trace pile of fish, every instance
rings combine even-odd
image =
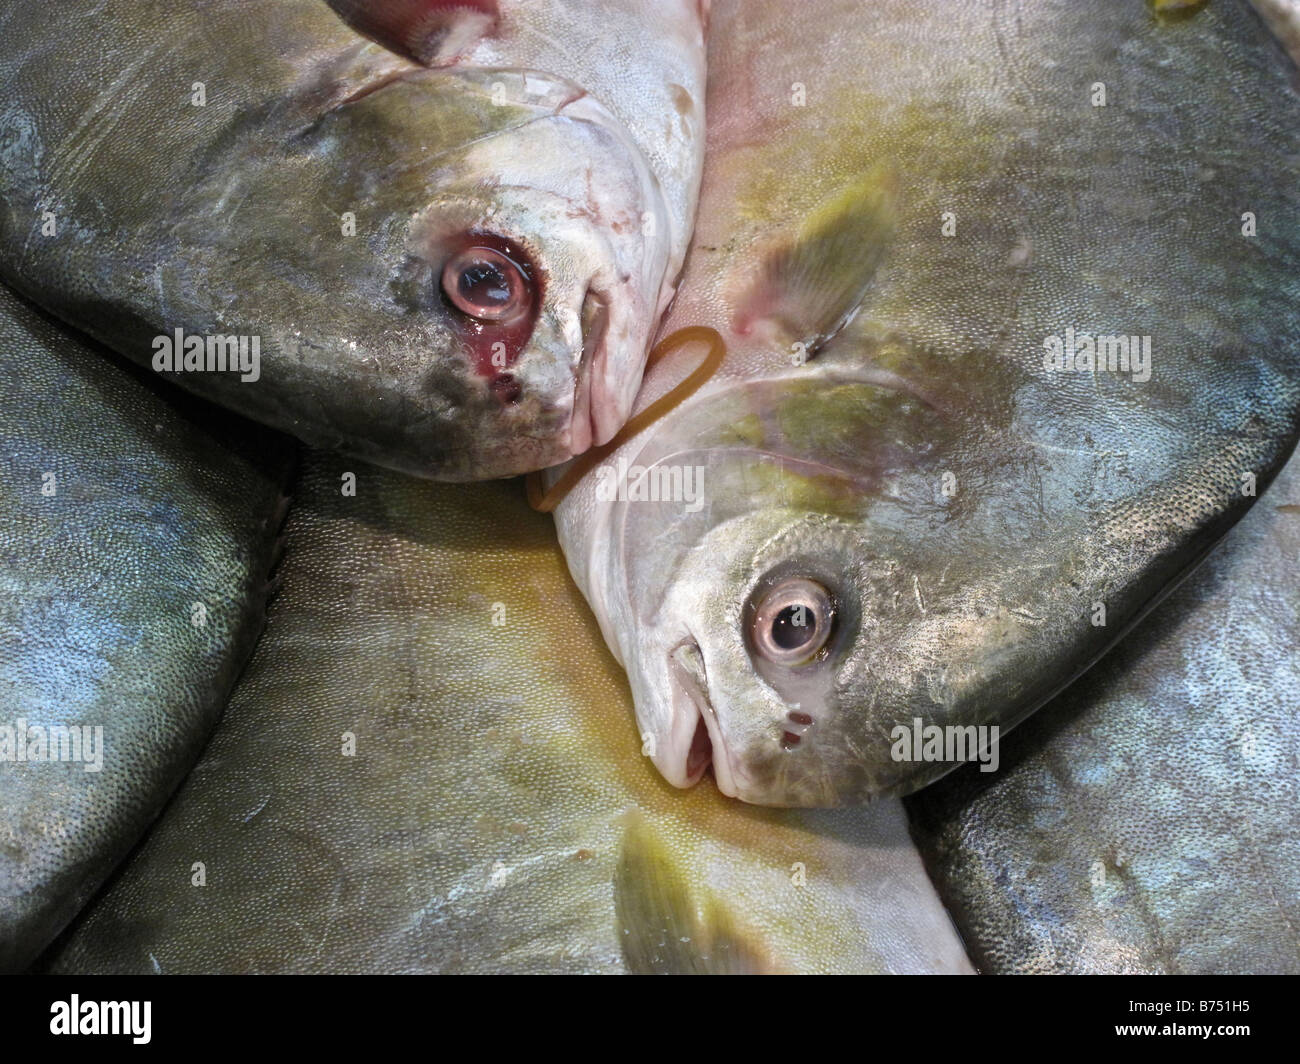
[[[57,35],[34,0],[15,0],[0,23],[0,431],[5,441],[0,676],[0,969],[60,972],[1300,972],[1300,467],[1289,461],[1300,427],[1300,73],[1300,16],[1289,0],[1007,4],[986,0],[813,0],[797,22],[779,0],[400,0],[64,3]]]

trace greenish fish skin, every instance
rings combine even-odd
[[[670,783],[689,787],[711,766],[723,792],[760,805],[838,805],[915,791],[953,768],[952,754],[926,761],[896,745],[917,727],[1014,726],[1085,670],[1243,515],[1293,449],[1300,410],[1300,106],[1288,57],[1246,3],[1217,2],[1172,21],[1144,4],[821,2],[794,28],[781,5],[735,1],[712,9],[708,154],[696,238],[664,334],[688,325],[718,328],[729,350],[720,372],[693,397],[603,461],[555,510],[565,555],[635,693],[639,736]],[[829,635],[819,651],[780,665],[755,626],[765,604],[789,583]],[[1070,335],[1150,337],[1151,363],[1069,371],[1047,363]],[[687,351],[650,369],[643,394],[648,403],[678,381],[696,356]]]
[[[988,972],[1293,974],[1300,971],[1300,694],[1300,607],[1296,563],[1300,553],[1300,459],[1293,458],[1264,497],[1200,569],[1095,669],[1003,742],[1001,770],[992,776],[965,768],[908,799],[918,841],[979,968]]]
[[[87,901],[158,814],[206,740],[260,629],[293,452],[292,441],[203,405],[203,428],[194,421],[200,404],[118,361],[0,287],[0,611],[0,971],[27,966]]]
[[[970,972],[969,963],[912,845],[900,802],[887,802],[867,811],[748,810],[704,786],[684,795],[665,784],[648,760],[625,756],[631,695],[565,569],[548,517],[529,511],[518,484],[437,485],[314,452],[307,455],[286,526],[286,546],[266,630],[209,746],[157,827],[41,965],[42,971],[90,972]],[[196,861],[203,863],[205,886],[193,886]],[[343,494],[346,473],[355,473],[355,495]]]
[[[424,66],[357,34],[320,0],[204,2],[66,0],[53,33],[43,2],[15,0],[0,17],[0,277],[52,312],[188,389],[300,438],[419,475],[454,481],[499,477],[552,465],[614,435],[634,401],[653,328],[672,294],[689,237],[702,162],[704,58],[702,14],[694,0],[602,0],[599,18],[574,0],[501,0],[499,18],[476,36],[447,35],[454,54],[431,54]],[[505,324],[480,321],[456,309],[444,294],[443,269],[471,245],[503,251],[531,276],[536,316]],[[176,370],[166,343],[213,336],[247,339],[241,370],[203,369],[194,354]]]

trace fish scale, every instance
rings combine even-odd
[[[1001,771],[993,778],[965,767],[906,800],[918,843],[979,969],[994,973],[1294,973],[1300,970],[1300,857],[1296,765],[1300,764],[1297,559],[1300,554],[1300,462],[1293,458],[1270,489],[1206,563],[1099,665],[1003,742]]]

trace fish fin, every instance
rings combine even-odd
[[[466,51],[479,40],[495,33],[499,17],[498,0],[326,0],[330,7],[353,29],[393,52],[426,66],[444,65]]]
[[[895,226],[895,181],[891,169],[879,165],[809,214],[794,238],[781,241],[764,254],[757,279],[740,301],[734,325],[737,333],[745,336],[761,321],[773,322],[812,350],[834,335],[857,311],[893,237]]]
[[[1173,20],[1186,18],[1197,14],[1208,4],[1208,0],[1150,0],[1150,6],[1158,18],[1164,20]]]
[[[730,913],[713,899],[698,906],[658,836],[638,811],[628,815],[614,882],[616,923],[625,964],[634,974],[767,974],[777,970],[761,948],[738,929]]]

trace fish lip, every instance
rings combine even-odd
[[[728,797],[738,797],[737,778],[728,748],[723,738],[717,715],[708,696],[706,679],[702,674],[702,656],[695,640],[688,635],[668,651],[666,658],[672,696],[667,747],[659,767],[669,782],[685,789],[698,783],[711,763],[718,789]],[[701,758],[698,732],[703,726],[709,743],[708,755]]]
[[[611,392],[608,377],[608,342],[612,302],[608,294],[593,285],[589,286],[583,301],[580,318],[582,325],[582,351],[575,373],[572,407],[568,431],[568,450],[571,457],[581,454],[594,445],[602,445],[617,432],[620,426],[617,396]],[[611,408],[616,416],[611,419]]]

